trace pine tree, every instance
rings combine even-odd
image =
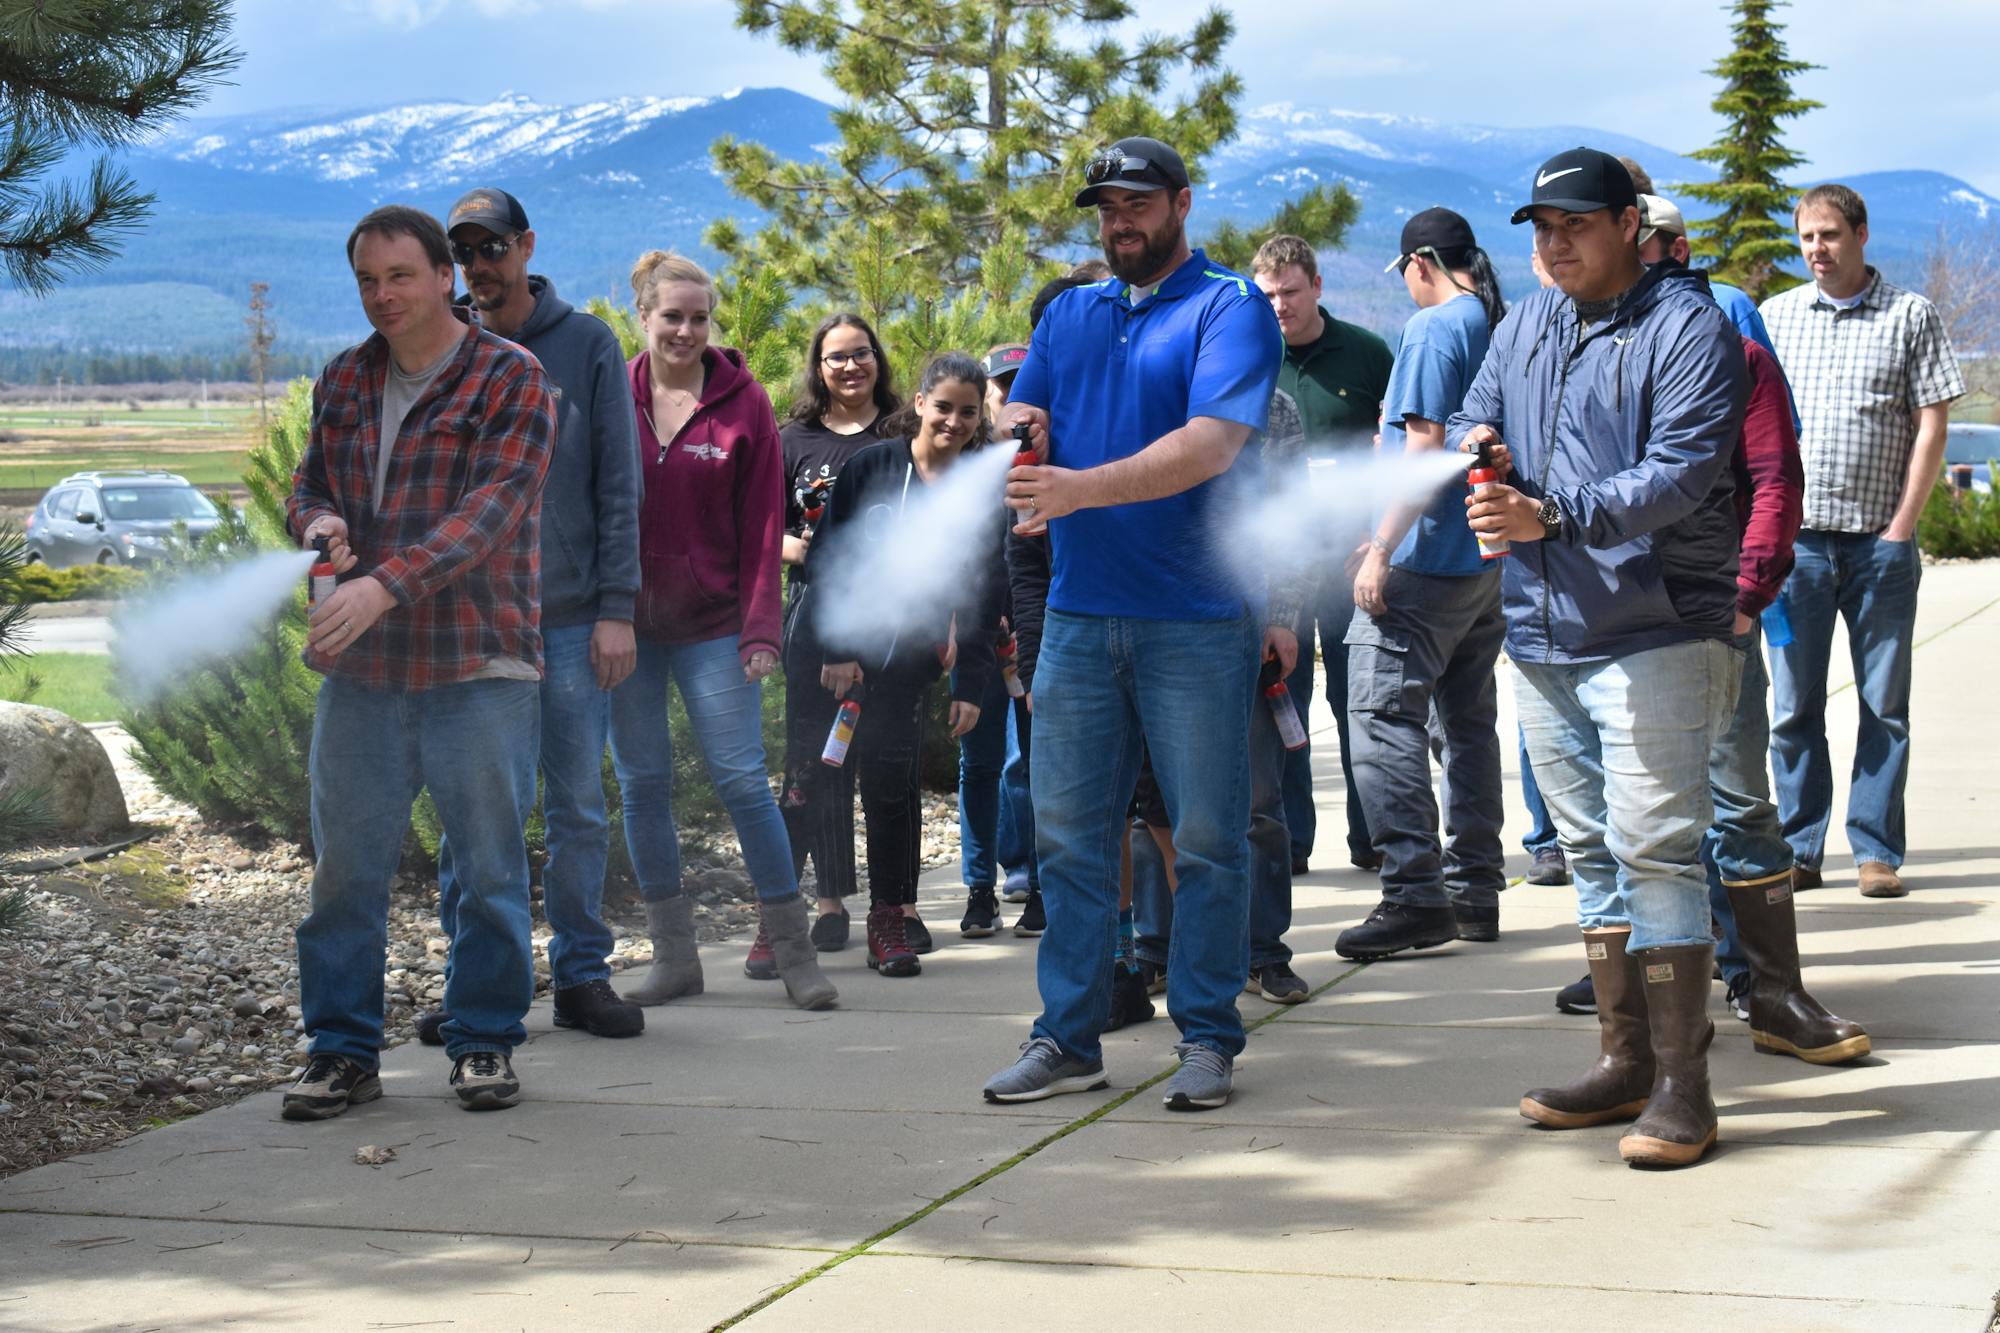
[[[769,214],[771,223],[751,239],[726,220],[709,228],[708,244],[735,260],[737,272],[773,272],[789,290],[862,309],[882,327],[901,315],[918,321],[903,340],[919,351],[946,335],[973,347],[977,311],[1021,301],[1032,284],[1067,264],[1090,239],[1094,220],[1072,206],[1082,167],[1094,151],[1123,136],[1147,134],[1175,145],[1198,182],[1202,157],[1235,135],[1242,80],[1220,63],[1234,26],[1227,12],[1213,8],[1183,35],[1148,34],[1124,43],[1117,32],[1136,12],[1129,0],[738,0],[738,25],[799,53],[817,54],[846,101],[833,117],[841,139],[826,157],[809,163],[783,162],[759,145],[723,138],[713,148],[715,164],[737,193]],[[1344,188],[1335,188],[1299,216],[1323,225],[1314,242],[1333,246],[1356,207]],[[1020,336],[1023,310],[1008,310],[1006,337]],[[1170,80],[1186,90],[1170,101]]]
[[[1723,90],[1710,106],[1728,121],[1722,136],[1691,156],[1718,167],[1718,181],[1681,185],[1686,194],[1723,210],[1716,217],[1689,221],[1692,254],[1711,260],[1716,276],[1758,298],[1798,285],[1801,279],[1779,266],[1796,253],[1791,211],[1799,192],[1780,181],[1779,174],[1802,163],[1804,158],[1783,145],[1779,125],[1822,104],[1792,95],[1791,79],[1817,66],[1791,59],[1782,39],[1782,26],[1769,15],[1781,0],[1736,0],[1733,49],[1709,71],[1723,80]]]
[[[14,286],[38,295],[72,274],[101,266],[116,254],[118,236],[140,226],[153,201],[127,174],[100,156],[82,186],[61,182],[37,186],[75,144],[111,149],[149,134],[190,109],[241,57],[226,44],[230,20],[228,0],[0,0],[0,262]]]

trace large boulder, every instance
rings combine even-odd
[[[0,701],[0,794],[41,789],[47,814],[60,834],[94,837],[120,832],[130,824],[125,801],[110,758],[94,734],[66,714],[50,708]]]

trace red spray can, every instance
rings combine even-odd
[[[1011,699],[1023,698],[1028,693],[1019,673],[1017,661],[1018,648],[1015,634],[1009,633],[997,645],[996,654],[1006,690]]]
[[[851,745],[862,707],[858,698],[850,698],[843,700],[837,713],[821,756],[822,763],[835,768],[842,767]]]
[[[1024,422],[1015,425],[1011,430],[1017,445],[1017,451],[1013,463],[1013,467],[1027,467],[1040,465],[1041,459],[1030,443],[1030,426]],[[1035,508],[1031,507],[1022,513],[1019,521],[1025,535],[1046,532],[1046,523],[1038,519]]]
[[[1487,489],[1501,484],[1501,476],[1492,466],[1486,450],[1482,448],[1473,467],[1467,473],[1468,486],[1475,495]],[[1476,534],[1478,545],[1482,559],[1496,559],[1509,555],[1511,544],[1505,537]]]
[[[309,570],[308,605],[309,611],[331,597],[337,585],[337,574],[329,552],[330,538],[322,536],[314,539],[313,545],[318,557]]]
[[[1285,750],[1294,751],[1304,748],[1308,742],[1308,737],[1282,673],[1281,663],[1274,656],[1265,660],[1260,676],[1260,685],[1267,705],[1271,711]]]

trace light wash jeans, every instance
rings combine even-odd
[[[1828,669],[1836,617],[1845,622],[1861,708],[1845,826],[1855,862],[1876,861],[1899,868],[1906,855],[1904,800],[1910,745],[1909,710],[1914,624],[1921,567],[1915,542],[1892,543],[1875,536],[1801,530],[1795,542],[1795,566],[1784,587],[1795,640],[1774,651],[1771,756],[1785,837],[1799,866],[1818,869],[1822,862],[1833,797],[1833,778],[1825,729]]]
[[[522,831],[534,802],[538,728],[538,685],[533,681],[479,680],[413,692],[373,690],[330,676],[320,687],[309,763],[313,833],[317,854],[309,914],[297,929],[303,1023],[314,1054],[333,1053],[375,1068],[382,1039],[387,915],[390,889],[416,796],[428,787],[453,850],[457,888],[444,1000],[446,1052],[454,1059],[476,1051],[509,1051],[526,1039],[522,1020],[533,997],[528,861]]]
[[[628,850],[646,902],[677,898],[683,891],[680,846],[672,806],[673,762],[667,694],[670,679],[678,688],[712,782],[732,820],[756,894],[764,900],[798,896],[789,839],[769,781],[762,735],[761,683],[745,680],[737,635],[699,642],[668,644],[640,637],[635,671],[611,695],[610,735],[615,771],[620,785]]]
[[[1734,706],[1740,659],[1729,643],[1698,639],[1584,665],[1517,664],[1524,688],[1518,692],[1520,719],[1543,796],[1561,833],[1578,891],[1580,925],[1585,929],[1631,929],[1628,951],[1711,942],[1706,879],[1700,859],[1702,841],[1714,818],[1709,772],[1715,736]]]
[[[1769,734],[1766,675],[1760,628],[1754,625],[1750,633],[1737,639],[1735,649],[1742,657],[1742,672],[1733,714],[1718,736],[1711,759],[1710,776],[1716,820],[1704,844],[1704,863],[1708,873],[1710,909],[1722,933],[1715,960],[1731,983],[1749,970],[1737,932],[1734,910],[1725,887],[1768,883],[1767,892],[1790,894],[1791,849],[1784,840],[1766,769]]]
[[[1245,1043],[1236,1003],[1248,969],[1250,777],[1249,736],[1259,634],[1250,617],[1220,622],[1160,621],[1076,616],[1050,610],[1036,676],[1032,783],[1036,801],[1040,880],[1049,922],[1036,959],[1043,1010],[1033,1029],[1079,1059],[1096,1060],[1109,1010],[1117,934],[1119,843],[1145,740],[1173,829],[1179,884],[1168,961],[1168,1005],[1184,1039],[1234,1057]]]

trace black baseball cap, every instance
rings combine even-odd
[[[1536,173],[1531,201],[1515,211],[1510,220],[1516,225],[1528,219],[1533,208],[1545,206],[1576,214],[1608,209],[1616,211],[1638,206],[1638,195],[1628,170],[1615,156],[1579,146],[1548,159]]]
[[[1456,252],[1478,247],[1476,238],[1470,225],[1462,215],[1443,207],[1434,207],[1415,214],[1406,221],[1401,233],[1399,254],[1383,271],[1398,270],[1412,257],[1425,250],[1431,251],[1434,256],[1443,252]]]
[[[526,211],[512,194],[498,188],[480,187],[467,192],[451,208],[446,228],[447,234],[464,224],[478,225],[499,236],[518,234],[530,229]]]
[[[1164,189],[1176,191],[1189,187],[1189,177],[1182,159],[1174,149],[1157,140],[1145,137],[1129,137],[1117,141],[1094,156],[1085,166],[1086,185],[1074,198],[1076,208],[1095,207],[1102,189],[1109,187],[1139,192],[1147,192]]]
[[[989,378],[997,378],[1012,375],[1019,371],[1029,352],[1028,346],[1020,344],[999,345],[990,350],[982,362],[982,368]]]

